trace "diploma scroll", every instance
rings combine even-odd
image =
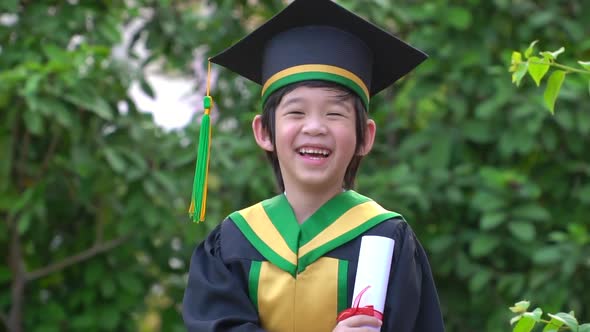
[[[382,320],[383,316],[389,278],[395,243],[393,239],[387,237],[377,236],[363,236],[361,240],[361,244],[353,294],[353,301],[350,309],[345,310],[339,314],[338,319],[339,322],[355,315],[368,315],[376,317]]]
[[[379,236],[364,236],[361,240],[361,244],[353,294],[353,302],[365,288],[366,290],[362,295],[358,304],[359,307],[373,306],[374,309],[383,314],[387,291],[395,241],[391,238]]]

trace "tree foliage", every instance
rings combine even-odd
[[[543,78],[548,72],[551,66],[555,69],[548,78],[544,96],[545,105],[551,113],[554,113],[555,102],[567,74],[573,74],[584,75],[590,77],[590,61],[577,61],[579,68],[575,68],[571,66],[565,65],[557,62],[557,57],[565,51],[564,46],[553,52],[547,51],[538,52],[541,57],[532,54],[538,40],[534,40],[529,46],[524,53],[525,60],[522,57],[522,53],[513,50],[512,57],[512,61],[509,70],[512,74],[512,82],[518,87],[522,80],[528,73],[535,82],[538,87]],[[588,81],[588,91],[590,94],[590,79]]]
[[[0,56],[0,154],[2,158],[0,193],[0,249],[5,253],[0,270],[0,310],[4,322],[10,331],[93,331],[134,330],[143,317],[153,311],[160,313],[162,330],[170,331],[181,326],[177,307],[184,285],[183,276],[188,249],[205,229],[187,228],[184,218],[194,153],[183,132],[166,133],[154,124],[151,115],[139,112],[127,93],[132,80],[144,81],[142,66],[115,56],[114,46],[122,40],[120,25],[138,16],[141,8],[129,8],[122,2],[2,1],[3,18],[12,21],[0,27],[1,52]]]
[[[190,224],[186,211],[190,197],[200,117],[185,129],[167,132],[155,125],[150,115],[139,111],[128,93],[131,82],[138,81],[147,93],[154,93],[144,75],[150,63],[177,74],[196,75],[196,91],[204,84],[205,61],[192,62],[223,50],[285,5],[278,0],[171,1],[167,0],[115,1],[1,1],[0,53],[0,250],[7,253],[0,266],[0,316],[11,331],[170,331],[183,330],[179,311],[190,255],[196,243],[228,213],[273,194],[272,171],[251,137],[250,120],[259,110],[260,88],[220,68],[212,92],[215,102],[207,218],[206,225]],[[584,59],[590,50],[585,23],[590,14],[588,1],[549,2],[493,0],[470,0],[458,5],[453,1],[371,1],[339,0],[343,4],[430,53],[430,59],[414,73],[372,100],[370,113],[379,125],[376,147],[362,165],[357,189],[405,216],[429,253],[449,331],[507,330],[510,316],[504,307],[522,297],[533,298],[551,312],[573,309],[585,322],[589,319],[590,241],[590,160],[590,114],[585,106],[587,82],[573,78],[566,81],[560,95],[560,111],[553,116],[543,111],[543,98],[526,82],[515,92],[505,72],[511,61],[511,50],[538,38],[549,50],[564,46],[573,59]],[[124,57],[118,57],[115,47],[122,39],[120,27],[138,21]],[[142,59],[133,52],[138,44],[144,44],[150,56]]]
[[[512,318],[510,323],[514,325],[513,332],[530,332],[537,326],[541,327],[544,326],[543,332],[573,331],[576,332],[586,332],[590,331],[590,323],[579,323],[573,311],[568,313],[560,312],[555,314],[547,313],[548,319],[543,318],[543,310],[538,307],[531,312],[527,311],[530,305],[530,301],[520,301],[510,308],[511,311],[517,315]]]

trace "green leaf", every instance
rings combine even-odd
[[[556,319],[562,322],[573,330],[576,331],[578,330],[578,326],[579,324],[577,320],[573,315],[566,313],[561,312],[554,315],[552,314],[548,314],[552,319]]]
[[[3,70],[0,74],[0,80],[2,83],[2,87],[5,88],[6,86],[10,87],[15,84],[22,84],[22,81],[27,79],[29,74],[27,69],[23,65],[15,68],[7,70]]]
[[[544,247],[540,249],[534,253],[532,258],[535,263],[540,264],[550,264],[559,262],[562,258],[562,252],[559,247],[555,246],[550,246],[548,247]]]
[[[55,302],[50,303],[43,306],[43,316],[50,320],[50,321],[57,322],[66,319],[67,316],[66,313],[61,305]]]
[[[521,314],[516,316],[515,316],[511,318],[510,323],[510,325],[515,325],[513,324],[517,322],[524,316]]]
[[[159,171],[155,171],[151,173],[151,175],[156,181],[158,183],[167,191],[170,193],[174,193],[177,189],[176,187],[176,183],[172,177],[171,174]]]
[[[44,74],[36,73],[32,75],[26,80],[25,86],[23,90],[23,94],[26,95],[31,95],[36,94],[39,86],[39,84],[42,78],[44,78]]]
[[[515,303],[515,305],[509,308],[513,313],[524,313],[529,308],[530,304],[530,302],[525,300]]]
[[[555,242],[563,242],[568,240],[568,235],[564,232],[559,231],[555,231],[548,234],[548,239]]]
[[[539,308],[537,308],[531,312],[527,312],[522,315],[526,317],[530,317],[536,322],[540,322],[543,311]]]
[[[446,14],[448,18],[447,21],[451,26],[460,30],[464,30],[468,28],[471,24],[472,18],[471,13],[467,9],[457,6],[453,6],[448,9]]]
[[[10,13],[14,13],[18,11],[19,5],[19,0],[2,0],[4,1],[0,2],[0,11],[5,11]]]
[[[587,229],[585,225],[580,224],[576,223],[572,223],[568,225],[568,231],[571,235],[571,238],[576,242],[582,244],[589,242],[590,236],[590,234]]]
[[[549,323],[547,323],[547,324],[543,330],[543,332],[555,332],[559,330],[559,328],[563,326],[564,325],[563,321],[554,318],[553,317]]]
[[[121,151],[129,162],[130,166],[127,171],[126,174],[128,181],[132,181],[136,180],[140,178],[147,173],[148,169],[148,165],[142,154],[137,151],[129,149],[124,149]]]
[[[118,273],[117,278],[120,284],[124,290],[131,293],[135,295],[138,295],[142,293],[143,287],[141,282],[137,277],[130,273],[122,273],[124,274],[119,274]]]
[[[472,120],[473,121],[466,120],[462,127],[462,133],[466,139],[474,141],[478,143],[484,143],[492,141],[496,135],[491,131],[491,128],[486,121],[482,121]]]
[[[151,196],[158,196],[159,191],[156,183],[153,179],[149,178],[146,178],[143,182],[143,187],[147,193]]]
[[[45,98],[40,101],[40,111],[52,118],[53,118],[62,126],[66,128],[71,128],[74,124],[74,118],[71,113],[71,111],[63,101],[57,98]]]
[[[124,172],[126,168],[126,164],[125,162],[119,153],[114,149],[109,147],[105,147],[103,151],[104,155],[107,160],[107,161],[113,170],[118,173],[122,173]]]
[[[522,62],[522,55],[520,52],[514,51],[511,56],[511,63],[514,67]],[[511,72],[513,71],[512,69]]]
[[[471,292],[477,292],[483,289],[489,282],[492,277],[492,273],[490,271],[484,270],[480,270],[470,279],[469,284],[469,288]]]
[[[584,61],[578,61],[578,65],[579,64],[585,69],[589,71],[590,71],[590,61],[582,62]]]
[[[439,253],[444,251],[453,245],[456,241],[452,236],[446,235],[442,235],[440,236],[434,237],[430,242],[428,247],[432,252]]]
[[[542,59],[538,57],[531,57],[529,60],[528,72],[535,82],[538,87],[542,79],[549,69],[549,65],[547,59]]]
[[[522,205],[514,209],[511,216],[514,219],[522,219],[536,221],[544,221],[548,220],[551,216],[547,210],[543,207],[536,203],[529,203],[531,204]]]
[[[105,328],[107,330],[113,330],[117,325],[120,319],[120,315],[119,311],[115,308],[111,306],[106,306],[100,314],[99,313],[100,318],[100,322],[101,326]]]
[[[483,190],[479,190],[474,196],[471,202],[474,208],[483,211],[494,211],[494,212],[506,207],[507,203],[502,196],[495,193],[491,193]]]
[[[486,213],[480,221],[480,228],[483,230],[489,230],[494,228],[503,223],[506,219],[506,214],[502,212],[493,212],[491,213]]]
[[[104,273],[104,269],[101,263],[97,261],[91,261],[93,262],[89,262],[87,267],[84,271],[84,281],[86,285],[92,286],[99,281],[107,275],[109,275]]]
[[[555,101],[558,95],[565,77],[566,72],[559,70],[555,70],[551,75],[548,80],[548,81],[544,96],[545,104],[552,114],[554,113],[554,109]]]
[[[516,67],[516,69],[512,76],[512,82],[517,86],[519,86],[523,77],[526,75],[528,68],[528,62],[520,62]]]
[[[105,120],[112,120],[113,116],[111,108],[107,102],[99,97],[90,93],[79,90],[73,90],[71,94],[67,94],[62,97],[68,101],[77,106],[81,107],[94,113],[100,117]]]
[[[68,54],[65,50],[64,48],[58,47],[56,45],[49,43],[45,43],[42,47],[43,51],[48,57],[49,58],[58,62],[67,62],[68,60]]]
[[[542,56],[548,59],[553,60],[557,59],[558,56],[566,50],[564,49],[566,48],[562,47],[561,48],[553,52],[546,51],[540,53]]]
[[[27,206],[29,205],[35,194],[35,188],[31,187],[27,189],[26,189],[24,193],[20,195],[14,205],[14,206],[11,207],[10,212],[11,214],[15,214],[20,212],[21,211]]]
[[[587,324],[583,324],[579,326],[578,332],[590,332],[590,323],[585,323]]]
[[[525,52],[525,58],[527,58],[528,59],[532,53],[534,49],[535,44],[537,44],[538,40],[536,40],[532,42],[531,43]]]
[[[116,44],[121,41],[122,36],[119,19],[116,15],[108,15],[103,18],[102,23],[97,29],[110,43]]]
[[[36,111],[32,111],[30,108],[24,111],[23,118],[26,126],[30,133],[34,134],[35,135],[41,135],[43,132],[43,121],[42,117],[40,113]]]
[[[535,321],[532,317],[523,315],[516,325],[513,330],[513,332],[531,332],[534,327],[536,323]]]
[[[141,90],[147,95],[153,99],[155,98],[155,94],[151,85],[143,76],[139,81]]]
[[[535,228],[531,223],[527,222],[510,222],[508,225],[509,230],[514,237],[522,241],[528,242],[532,241],[535,237],[536,233]]]
[[[478,236],[471,242],[470,249],[470,254],[474,257],[481,257],[486,255],[493,251],[497,247],[499,243],[499,239],[493,236],[484,234]]]
[[[110,298],[115,294],[116,288],[114,282],[110,279],[104,279],[100,285],[101,293],[105,298]]]
[[[17,228],[20,235],[24,234],[29,228],[31,224],[31,221],[32,217],[30,213],[24,213],[18,221],[18,225]]]

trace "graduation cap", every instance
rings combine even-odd
[[[236,44],[210,59],[211,62],[221,65],[263,86],[262,91],[263,104],[271,93],[288,84],[311,79],[326,80],[342,84],[357,93],[367,106],[370,98],[402,77],[426,59],[427,55],[330,0],[295,0],[282,11]]]
[[[257,29],[209,61],[221,65],[262,86],[262,104],[276,90],[293,83],[310,80],[321,80],[333,82],[347,87],[359,96],[367,109],[371,97],[395,82],[421,63],[427,58],[426,54],[330,0],[296,0]],[[191,211],[194,221],[203,221],[206,196],[206,184],[210,131],[202,128]],[[208,95],[205,100],[205,115],[207,119],[202,126],[209,126],[208,115],[212,102]]]

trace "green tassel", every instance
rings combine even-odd
[[[189,209],[189,213],[193,222],[202,222],[205,218],[205,213],[207,193],[207,184],[211,134],[211,128],[209,111],[212,106],[212,99],[210,96],[206,96],[204,100],[205,112],[202,118],[199,139],[195,172],[191,205]]]

